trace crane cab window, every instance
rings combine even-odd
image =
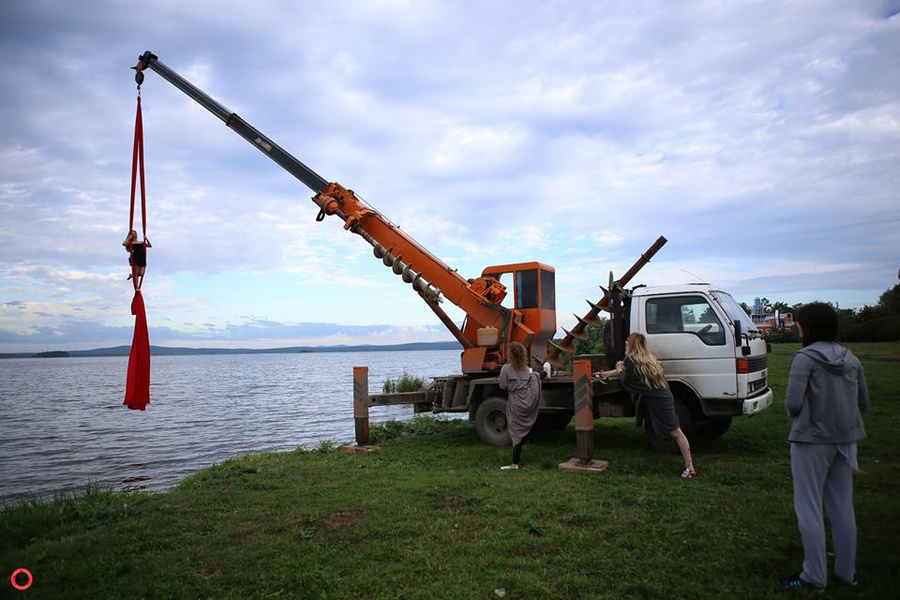
[[[652,334],[685,333],[697,335],[707,345],[722,345],[726,344],[725,331],[721,321],[710,304],[703,297],[695,296],[686,296],[652,299],[647,301],[646,308],[647,333]]]
[[[541,308],[548,309],[555,309],[555,272],[542,269],[540,271],[541,299]]]
[[[537,308],[539,296],[538,289],[538,269],[518,271],[516,274],[516,308],[520,309]]]
[[[548,309],[555,309],[555,273],[542,269],[531,269],[516,271],[516,308],[521,309],[539,308]]]

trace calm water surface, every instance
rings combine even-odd
[[[299,446],[313,447],[326,440],[340,443],[353,441],[352,367],[369,366],[369,392],[380,392],[385,379],[407,374],[427,378],[459,372],[459,350],[439,351],[153,356],[151,378],[151,403],[145,412],[129,410],[122,405],[128,357],[21,359],[0,360],[0,505],[27,496],[43,496],[93,483],[106,487],[165,490],[193,472],[235,456],[254,452],[291,450]],[[371,408],[372,424],[389,419],[410,419],[413,414],[411,406]]]

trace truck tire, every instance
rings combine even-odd
[[[511,446],[511,439],[508,427],[506,409],[508,400],[498,397],[489,397],[480,403],[475,413],[475,429],[480,440],[487,445],[498,446]]]
[[[732,417],[721,417],[701,423],[698,429],[698,436],[709,439],[717,439],[726,433],[729,429],[732,423]]]
[[[679,449],[676,442],[669,432],[656,432],[653,428],[652,420],[647,416],[644,421],[646,434],[650,440],[651,446],[658,452],[670,454],[679,454]],[[675,411],[679,421],[681,430],[689,440],[693,440],[696,430],[696,423],[692,413],[685,402],[677,396],[674,400]]]

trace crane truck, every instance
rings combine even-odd
[[[135,79],[140,89],[146,70],[153,71],[222,120],[230,128],[313,191],[312,201],[318,207],[317,222],[333,216],[344,221],[343,229],[364,239],[372,248],[373,254],[416,292],[462,347],[460,373],[434,378],[430,386],[422,391],[371,395],[369,405],[412,404],[417,412],[468,412],[480,440],[491,445],[509,444],[504,395],[498,384],[498,371],[506,360],[510,342],[524,343],[536,368],[544,371],[539,424],[551,428],[564,428],[573,416],[573,376],[559,367],[565,365],[564,355],[576,353],[576,340],[587,338],[588,327],[604,327],[605,354],[589,356],[593,372],[610,366],[624,356],[624,340],[630,332],[643,332],[653,353],[663,362],[683,431],[691,438],[696,434],[718,437],[727,431],[734,416],[756,414],[771,405],[773,396],[767,380],[767,345],[750,318],[727,292],[707,283],[665,287],[625,286],[667,241],[661,236],[620,279],[611,277],[602,297],[582,316],[575,315],[577,323],[559,342],[552,341],[557,332],[554,267],[538,261],[486,266],[478,277],[466,278],[440,260],[390,220],[339,183],[326,180],[258,130],[165,65],[149,50],[137,59]],[[596,380],[592,381],[593,415],[631,417],[643,421],[653,445],[662,450],[671,450],[671,438],[653,430],[649,419],[644,419],[642,406],[616,383]],[[465,313],[463,324],[457,325],[439,305],[446,299]]]

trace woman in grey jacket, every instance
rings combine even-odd
[[[856,442],[866,437],[861,413],[867,408],[868,396],[865,375],[860,362],[848,348],[837,343],[838,317],[834,308],[825,303],[811,303],[800,308],[796,315],[803,348],[792,359],[784,405],[792,420],[790,435],[794,504],[804,550],[802,571],[782,581],[783,586],[790,588],[812,587],[821,589],[827,586],[826,543],[822,505],[824,500],[831,526],[834,551],[834,576],[845,583],[856,585],[856,525],[852,497],[852,471],[858,470]]]

